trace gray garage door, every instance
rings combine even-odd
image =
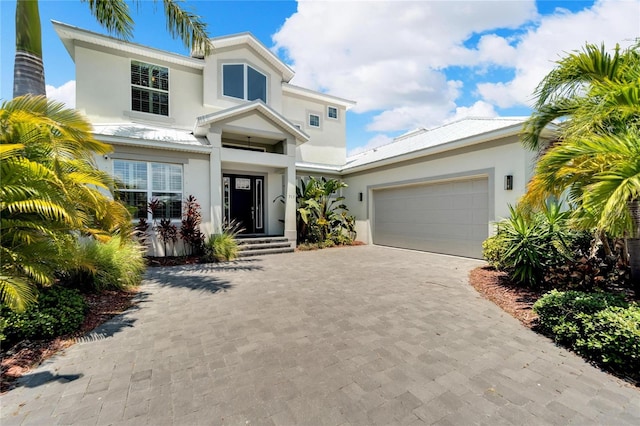
[[[373,240],[375,244],[477,258],[481,258],[481,243],[488,236],[489,206],[488,178],[478,178],[476,179],[449,181],[429,184],[406,186],[383,189],[373,191],[374,215],[374,227]]]

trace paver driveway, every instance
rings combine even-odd
[[[468,270],[479,265],[479,261],[378,247],[365,246],[271,256],[223,265],[199,265],[149,270],[138,307],[111,321],[24,378],[18,388],[1,397],[1,424],[213,424],[261,425],[422,424],[640,424],[640,392],[603,373],[527,329],[478,294],[467,283]]]

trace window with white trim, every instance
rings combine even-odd
[[[223,95],[235,98],[251,101],[259,99],[266,103],[267,101],[267,77],[263,74],[250,66],[245,64],[223,64],[222,68],[223,80]]]
[[[166,116],[169,116],[169,85],[168,68],[136,61],[131,61],[131,110]]]
[[[327,111],[327,117],[331,119],[338,119],[338,110],[336,107],[328,106]]]
[[[314,127],[319,128],[320,126],[320,116],[316,114],[309,114],[309,120],[308,122],[310,127]]]
[[[122,160],[113,160],[114,174],[121,185],[117,192],[118,199],[134,210],[133,215],[135,219],[144,218],[149,220],[165,218],[180,219],[182,215],[183,183],[183,170],[182,165],[175,164]],[[150,213],[149,203],[154,201],[155,209]]]

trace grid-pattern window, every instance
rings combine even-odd
[[[168,68],[144,63],[137,61],[131,61],[131,107],[133,111],[137,111],[167,116],[169,115],[169,87]]]
[[[266,103],[267,101],[267,77],[263,74],[251,67],[245,64],[224,64],[222,68],[223,72],[223,95],[240,99],[251,101],[259,99]]]
[[[320,127],[320,116],[316,114],[309,114],[309,126],[314,127]]]
[[[333,119],[338,119],[338,109],[335,107],[329,106],[327,109],[327,114],[328,118]]]
[[[182,214],[183,172],[182,165],[124,160],[114,160],[114,176],[120,181],[120,187],[117,194],[119,199],[132,208],[135,218],[145,218],[149,220],[163,218],[180,219]],[[155,207],[150,212],[150,204]]]

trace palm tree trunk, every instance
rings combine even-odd
[[[16,50],[14,66],[14,83],[13,96],[15,97],[27,94],[46,96],[44,69],[42,58],[41,29],[38,4],[38,0],[18,0],[16,6]]]
[[[640,291],[640,202],[637,198],[627,202],[633,226],[633,234],[627,239],[627,246],[629,254],[629,261],[631,277],[631,282],[635,285],[636,291]]]

